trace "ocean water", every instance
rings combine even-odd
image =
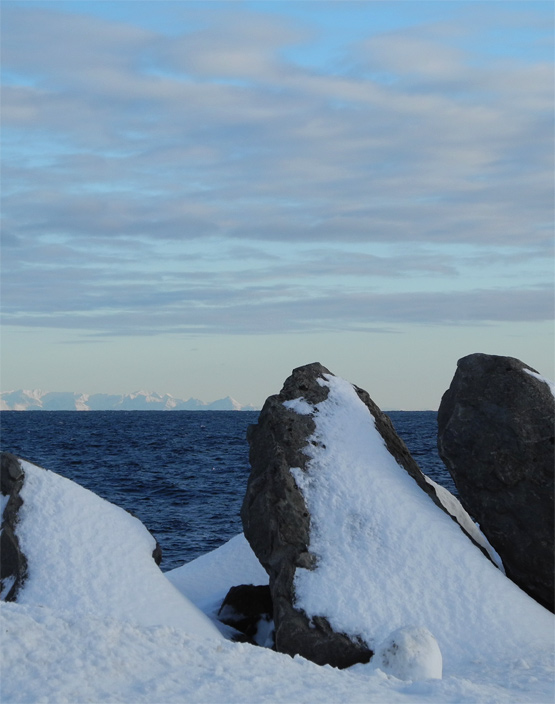
[[[166,572],[219,546],[242,530],[239,513],[250,469],[248,460],[247,425],[257,422],[258,412],[203,412],[103,411],[90,412],[60,411],[1,411],[0,416],[0,448],[71,479],[134,514],[145,524],[161,545],[163,554],[161,568]],[[423,472],[454,493],[454,485],[436,452],[437,413],[426,412],[392,412],[388,414]]]

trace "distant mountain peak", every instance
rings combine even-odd
[[[0,410],[14,410],[18,411],[35,410],[55,410],[78,411],[103,410],[190,410],[253,411],[260,410],[250,405],[243,405],[230,396],[208,403],[195,398],[180,399],[168,394],[161,395],[157,392],[141,390],[128,394],[109,394],[103,393],[91,394],[75,392],[48,392],[38,389],[29,390],[21,389],[0,393]]]

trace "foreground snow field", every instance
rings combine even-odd
[[[226,641],[210,620],[228,589],[237,583],[265,583],[265,574],[242,534],[205,556],[164,575],[151,558],[154,541],[141,524],[130,515],[62,477],[25,463],[24,509],[18,529],[31,571],[18,602],[1,604],[1,703],[17,702],[67,704],[111,702],[162,704],[171,702],[208,704],[282,702],[357,703],[420,702],[435,703],[460,702],[553,704],[553,616],[520,591],[492,566],[479,580],[483,600],[471,607],[451,591],[450,603],[437,606],[458,632],[449,634],[449,648],[444,645],[445,634],[434,633],[443,651],[443,679],[401,680],[380,670],[379,664],[358,665],[346,670],[337,670],[254,646]],[[477,612],[487,621],[488,642],[500,644],[489,653],[481,641],[483,633],[475,633]],[[453,577],[459,581],[466,574],[472,582],[472,559],[465,569]],[[411,584],[405,586],[409,605],[411,597]],[[442,554],[435,554],[438,565]]]
[[[44,607],[4,604],[2,608],[2,702],[50,702],[54,704],[77,704],[83,702],[112,702],[160,704],[165,702],[224,703],[299,702],[343,703],[427,702],[441,704],[449,702],[477,702],[517,704],[528,702],[552,704],[553,696],[549,653],[540,661],[533,653],[502,662],[482,662],[469,671],[454,673],[439,680],[408,682],[398,680],[368,666],[359,666],[341,671],[253,646],[190,636],[183,630],[166,627],[140,627],[115,619],[99,619],[92,616],[78,616]]]

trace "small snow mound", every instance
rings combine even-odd
[[[438,644],[435,638],[425,627],[403,627],[393,632],[380,644],[375,653],[373,659],[375,666],[387,674],[406,681],[415,681],[429,679],[442,679],[442,655]]]

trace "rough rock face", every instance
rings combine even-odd
[[[256,425],[249,427],[251,473],[241,513],[245,535],[255,553],[269,575],[274,611],[276,650],[293,655],[299,654],[319,664],[347,667],[358,662],[367,662],[373,653],[359,637],[334,632],[325,618],[318,616],[309,621],[303,612],[295,609],[294,579],[296,568],[314,569],[316,562],[308,547],[310,543],[310,517],[302,495],[291,473],[291,468],[305,468],[309,459],[304,451],[316,429],[312,414],[300,414],[283,404],[302,397],[309,405],[317,404],[327,399],[329,388],[318,383],[329,371],[318,362],[294,370],[279,395],[268,397]],[[354,386],[359,397],[371,413],[390,453],[426,493],[444,510],[433,486],[428,483],[403,442],[397,435],[391,422],[372,401],[366,392]]]
[[[474,353],[460,360],[450,388],[443,396],[438,415],[438,450],[453,478],[464,506],[477,522],[503,561],[507,576],[541,604],[553,611],[554,598],[554,398],[549,384],[528,372],[538,373],[515,358]]]
[[[20,492],[24,481],[24,472],[18,460],[14,455],[5,452],[0,455],[1,483],[1,493],[7,500],[2,517],[0,544],[0,593],[5,601],[15,601],[17,594],[25,579],[27,572],[27,560],[21,551],[15,530],[18,517],[18,511],[23,502],[20,496]]]

